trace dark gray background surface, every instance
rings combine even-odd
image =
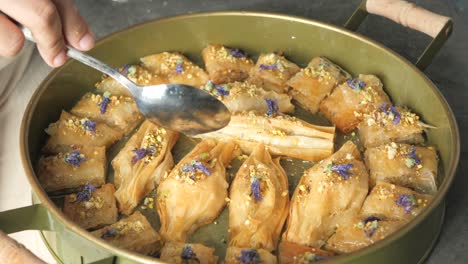
[[[431,264],[440,263],[468,263],[468,180],[465,176],[467,172],[468,153],[468,101],[468,89],[466,85],[468,81],[468,2],[464,0],[409,0],[423,7],[441,14],[452,17],[455,26],[452,37],[425,72],[428,77],[437,85],[451,106],[456,116],[460,130],[462,141],[462,150],[459,168],[455,181],[449,192],[447,199],[447,211],[444,227],[439,241],[427,262]],[[133,25],[162,17],[196,12],[220,10],[237,10],[273,12],[305,17],[341,26],[359,4],[360,0],[232,0],[225,1],[205,0],[174,0],[170,1],[154,0],[75,0],[82,14],[90,24],[97,37],[100,38]],[[360,28],[359,32],[382,43],[412,61],[416,58],[429,42],[430,38],[424,35],[402,27],[388,20],[379,17],[369,16]]]

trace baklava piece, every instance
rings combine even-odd
[[[70,150],[70,146],[74,146],[78,147],[83,146],[92,146],[96,147],[101,146],[108,147],[117,141],[123,136],[123,132],[120,130],[112,128],[103,123],[86,118],[81,118],[64,111],[62,111],[60,118],[57,122],[50,124],[46,131],[50,136],[46,144],[43,149],[44,152],[49,153],[57,153]]]
[[[228,247],[226,254],[225,260],[224,264],[249,264],[253,263],[266,264],[276,264],[277,260],[276,256],[266,250],[262,249],[246,248]]]
[[[391,104],[389,97],[384,91],[381,81],[375,75],[361,75],[357,78],[353,79],[349,79],[334,89],[332,93],[320,103],[319,109],[339,130],[345,133],[349,132],[355,128],[363,118],[363,114],[370,113],[372,110],[380,108],[383,103]]]
[[[292,62],[288,60],[283,56],[273,53],[268,54],[261,54],[258,59],[256,65],[250,70],[248,82],[252,83],[267,90],[274,91],[278,93],[287,93],[288,89],[286,83],[293,75],[297,73],[300,69],[297,65]]]
[[[133,82],[138,85],[145,86],[163,84],[169,83],[166,77],[153,73],[147,69],[141,66],[135,65],[124,65],[120,70],[120,72]],[[104,77],[104,79],[95,85],[98,91],[102,93],[108,92],[116,96],[132,96],[129,90],[123,86],[121,84],[111,77]]]
[[[269,152],[273,155],[285,156],[295,158],[311,161],[317,161],[330,156],[333,152],[334,144],[335,128],[331,127],[319,126],[311,124],[291,116],[273,114],[269,116],[263,115],[258,115],[252,112],[232,115],[230,122],[226,127],[216,131],[203,134],[196,136],[202,138],[213,138],[219,140],[233,140],[238,143],[244,153],[251,153],[258,143],[262,143],[268,147]]]
[[[237,82],[221,85],[217,85],[210,81],[209,81],[201,88],[209,92],[224,103],[231,113],[237,113],[249,111],[253,111],[259,114],[273,115],[275,112],[286,113],[290,113],[294,112],[294,106],[291,102],[291,98],[289,95],[272,91],[267,91],[260,87],[247,82]]]
[[[326,260],[334,256],[334,253],[329,251],[309,247],[285,241],[280,243],[279,248],[279,263],[284,264],[305,264],[314,263],[322,260]]]
[[[165,174],[169,173],[174,164],[171,150],[178,138],[178,133],[170,131],[156,125],[149,121],[145,121],[134,135],[131,137],[113,160],[112,165],[115,171],[114,178],[114,182],[117,188],[116,196],[118,203],[119,211],[124,214],[129,215],[142,199],[152,191],[160,181],[161,177]]]
[[[336,86],[341,83],[347,78],[351,76],[334,63],[323,57],[314,57],[306,67],[292,77],[286,84],[291,87],[290,93],[299,104],[301,106],[310,112],[314,114],[318,111],[320,102],[328,95],[329,95]]]
[[[436,182],[438,169],[438,160],[436,152],[433,147],[429,147],[415,146],[407,144],[395,143],[394,142],[383,145],[377,147],[369,148],[365,151],[365,156],[366,164],[370,172],[370,183],[373,187],[377,182],[382,181],[410,188],[416,191],[427,194],[435,194],[437,190]]]
[[[162,249],[161,252],[160,260],[167,263],[186,264],[216,264],[218,261],[218,257],[213,253],[215,253],[213,248],[207,247],[201,244],[188,244],[173,242],[167,242]]]
[[[136,104],[132,97],[113,95],[109,92],[104,92],[103,96],[99,94],[86,93],[71,110],[71,114],[84,118],[88,118],[95,121],[104,123],[111,127],[119,129],[128,135],[142,120],[143,118],[139,112]]]
[[[254,65],[254,62],[241,50],[234,48],[228,48],[217,44],[210,45],[203,49],[202,56],[210,79],[216,84],[222,84],[239,81],[245,81],[249,76],[250,71]]]
[[[383,182],[378,182],[367,197],[361,210],[361,214],[365,216],[375,216],[381,219],[402,220],[409,221],[419,214],[432,200],[432,196],[418,193],[406,188]]]
[[[151,255],[160,251],[163,243],[160,236],[153,228],[148,221],[145,216],[138,211],[135,212],[135,213],[111,225],[92,232],[94,236],[98,237],[120,248],[132,250],[142,254]]]
[[[367,170],[360,157],[360,153],[354,143],[348,141],[335,153],[328,158],[318,163],[306,171],[297,186],[292,198],[287,228],[283,236],[283,241],[291,242],[315,248],[321,248],[329,237],[333,234],[335,227],[351,215],[355,214],[359,211],[368,192],[368,175]]]
[[[87,184],[81,191],[75,194],[66,195],[64,202],[63,209],[64,214],[71,220],[86,229],[93,229],[112,224],[117,221],[118,214],[114,195],[115,189],[112,184],[106,184],[101,186],[101,188],[97,188],[91,184]]]
[[[341,254],[350,253],[369,246],[385,238],[399,229],[406,223],[402,221],[387,221],[374,216],[370,216],[368,217],[356,217],[346,225],[339,226],[336,231],[327,242],[325,249],[333,251]]]
[[[244,248],[254,248],[272,251],[276,249],[280,234],[288,213],[289,206],[288,179],[286,173],[279,163],[279,158],[272,159],[268,151],[263,144],[259,144],[254,150],[248,159],[242,164],[233,181],[230,187],[229,219],[230,239],[229,246]]]
[[[226,167],[235,156],[238,156],[239,152],[234,142],[217,142],[209,139],[202,141],[195,146],[193,150],[184,157],[175,167],[167,177],[163,179],[157,189],[157,210],[160,216],[161,226],[160,232],[163,238],[168,241],[185,242],[188,235],[204,225],[211,223],[219,214],[226,204],[227,192],[228,184],[226,180]]]
[[[164,52],[163,53],[155,54],[144,57],[140,59],[144,66],[156,75],[165,77],[171,83],[180,84],[184,84],[198,87],[204,84],[208,81],[208,76],[206,72],[183,55],[177,52],[174,53]]]
[[[41,157],[36,170],[39,181],[46,192],[52,192],[73,189],[84,186],[88,183],[92,184],[95,186],[100,186],[105,183],[106,175],[106,152],[104,147],[83,147],[60,153],[52,156]]]
[[[368,113],[363,114],[363,120],[359,123],[358,128],[361,141],[365,147],[373,147],[391,142],[415,144],[419,144],[424,142],[423,132],[425,125],[419,120],[419,116],[411,112],[407,109],[402,108],[383,103],[380,108],[374,110]]]

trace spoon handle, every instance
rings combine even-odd
[[[117,70],[98,60],[97,59],[77,50],[67,45],[67,55],[72,58],[103,73],[104,73],[113,78],[128,89],[129,89],[132,94],[136,88],[135,84],[132,82]],[[24,26],[20,26],[23,33],[26,39],[32,42],[36,42],[35,41],[30,30]]]

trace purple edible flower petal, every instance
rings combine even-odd
[[[255,203],[256,202],[258,202],[262,200],[261,188],[260,187],[260,182],[258,178],[254,177],[253,181],[251,183],[251,191],[250,195],[253,195]]]
[[[387,102],[383,102],[380,108],[382,112],[383,112],[388,115],[389,113],[387,109],[388,104]]]
[[[79,150],[76,150],[70,153],[65,156],[65,162],[75,167],[79,167],[82,162],[86,161],[86,159],[81,153]]]
[[[421,164],[421,160],[417,157],[416,152],[416,148],[414,147],[412,147],[409,153],[408,153],[403,156],[411,157],[409,158],[413,160],[415,165],[417,165]]]
[[[375,232],[376,231],[378,227],[378,223],[381,219],[377,217],[373,216],[369,216],[371,217],[368,217],[363,220],[364,228],[363,227],[365,233],[367,237],[372,237]],[[374,222],[376,223],[372,225],[369,230],[367,229],[366,228],[366,224],[370,222]]]
[[[102,239],[105,239],[112,238],[118,235],[119,232],[118,231],[116,228],[110,228],[106,230],[101,236]]]
[[[238,261],[244,264],[260,264],[260,256],[256,249],[250,249],[246,250],[241,250],[241,255],[238,257],[237,258]]]
[[[195,172],[198,170],[205,174],[209,176],[211,175],[211,171],[201,162],[197,160],[195,160],[190,163],[191,164],[186,164],[182,167],[182,171],[187,173],[188,172]]]
[[[339,174],[344,180],[348,180],[350,176],[351,176],[354,174],[349,171],[352,167],[353,169],[353,164],[339,164],[337,165],[332,165],[330,168],[330,170],[335,172]]]
[[[154,147],[149,147],[151,148],[143,148],[131,150],[134,152],[135,156],[133,156],[132,160],[132,164],[135,164],[140,160],[144,158],[148,155],[150,155],[154,153],[155,151]]]
[[[278,68],[278,65],[276,64],[264,65],[266,64],[260,64],[260,66],[259,66],[261,70],[270,70]]]
[[[96,105],[100,106],[100,112],[101,114],[105,114],[106,111],[109,103],[110,103],[110,94],[106,92],[106,93],[103,94],[103,98],[101,102]]]
[[[243,51],[237,48],[233,48],[235,49],[230,49],[229,52],[230,55],[236,58],[242,58],[246,57],[246,56]]]
[[[77,195],[76,199],[78,202],[89,201],[91,198],[92,194],[96,189],[96,187],[95,186],[91,184],[87,184],[83,189],[83,190],[77,193]]]
[[[183,262],[189,264],[189,260],[193,259],[197,259],[196,256],[195,252],[193,252],[191,245],[185,245],[182,250],[180,257],[185,261]]]
[[[279,109],[278,105],[277,100],[267,99],[265,99],[265,101],[267,105],[267,111],[266,116],[270,117],[274,117],[278,113]]]
[[[216,95],[223,96],[228,96],[229,94],[229,90],[228,90],[223,86],[214,84],[214,88],[215,88],[218,94]]]
[[[91,132],[93,134],[95,134],[96,124],[97,123],[86,118],[82,120],[82,124],[84,129]]]
[[[122,74],[126,75],[127,76],[129,72],[129,67],[130,69],[131,65],[125,64],[124,66],[123,64],[122,70]]]
[[[401,117],[400,113],[398,111],[393,105],[392,107],[391,105],[390,110],[393,114],[394,117],[393,122],[395,125],[399,124]]]
[[[354,78],[356,79],[348,79],[346,82],[349,87],[355,91],[361,91],[366,85],[366,83],[362,81],[358,80],[360,79]]]
[[[398,197],[395,201],[396,204],[401,207],[404,207],[404,210],[407,215],[417,204],[416,197],[412,194],[400,194],[402,195],[398,195]]]
[[[184,71],[183,68],[183,62],[184,64],[183,60],[179,61],[178,61],[176,65],[175,71],[180,74],[181,73]]]

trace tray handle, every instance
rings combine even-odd
[[[4,232],[8,233],[12,233],[25,230],[49,230],[47,211],[42,205],[38,204],[2,212],[0,212],[0,228],[5,232],[0,231],[0,263],[23,264],[46,264],[44,262],[19,243],[5,234]]]
[[[382,16],[402,25],[429,35],[434,38],[418,59],[415,65],[423,71],[431,62],[433,58],[444,44],[451,34],[453,29],[453,21],[448,17],[439,15],[403,0],[364,0],[345,24],[345,28],[352,30],[356,30],[369,13]]]

